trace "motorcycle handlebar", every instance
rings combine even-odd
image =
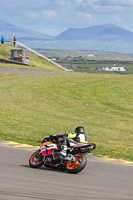
[[[49,141],[50,140],[54,141],[52,140],[57,139],[57,137],[51,134],[50,136],[47,136],[43,139]]]
[[[66,133],[64,134],[59,134],[55,136],[52,134],[50,136],[46,136],[42,141],[42,143],[50,140],[52,141],[56,141],[60,138],[62,138],[62,139],[68,136],[67,135]]]

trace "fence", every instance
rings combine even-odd
[[[45,60],[59,68],[65,71],[73,71],[71,70],[70,70],[57,63],[43,55],[32,49],[21,43],[17,41],[14,41],[17,47],[18,46],[22,47],[28,50],[34,54],[35,55]],[[11,42],[12,44],[12,41]]]

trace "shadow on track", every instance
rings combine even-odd
[[[56,169],[48,167],[43,167],[43,166],[39,168],[32,168],[28,165],[19,165],[22,167],[28,168],[36,170],[40,170],[51,171],[59,172],[69,174],[71,174],[66,171],[64,170],[66,169]]]

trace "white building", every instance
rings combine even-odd
[[[88,57],[94,57],[94,54],[88,54]]]
[[[119,66],[115,64],[113,65],[108,65],[104,67],[100,68],[100,71],[119,71],[124,72],[122,71],[127,71],[123,66]]]

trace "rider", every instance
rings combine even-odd
[[[84,127],[80,126],[79,126],[75,128],[75,132],[73,133],[65,134],[61,134],[57,135],[60,139],[60,137],[64,137],[64,139],[62,143],[62,149],[61,154],[65,156],[66,156],[66,154],[67,146],[69,142],[68,143],[69,139],[68,141],[67,138],[72,139],[76,142],[82,142],[86,143],[87,141],[87,136],[85,135],[85,131]]]
[[[77,142],[87,142],[87,136],[86,138],[84,127],[80,126],[79,126],[75,128],[75,132],[71,133],[59,134],[54,137],[56,137],[61,138],[66,137],[70,139],[72,139]]]
[[[68,138],[72,139],[77,142],[87,142],[87,136],[85,135],[85,131],[84,127],[80,126],[79,126],[75,128],[75,132],[73,133],[68,134]]]
[[[68,133],[62,134],[57,135],[54,137],[63,138],[62,142],[61,143],[61,148],[62,146],[61,150],[62,148],[61,153],[62,155],[66,156],[67,145],[68,147],[69,145],[69,140],[67,140],[67,138],[72,139],[76,142],[82,142],[87,143],[87,136],[85,135],[85,131],[84,127],[80,126],[79,126],[75,128],[75,132],[74,133],[70,133],[66,134]]]
[[[53,136],[57,141],[59,149],[61,150],[61,154],[65,156],[66,156],[66,152],[69,141],[67,138],[72,139],[76,142],[82,142],[87,143],[87,136],[85,135],[85,131],[84,127],[80,126],[79,126],[75,128],[75,132],[71,133],[60,134]],[[61,138],[60,141],[60,143],[58,139]],[[45,138],[44,139],[45,141]],[[43,141],[42,142],[43,144]]]

